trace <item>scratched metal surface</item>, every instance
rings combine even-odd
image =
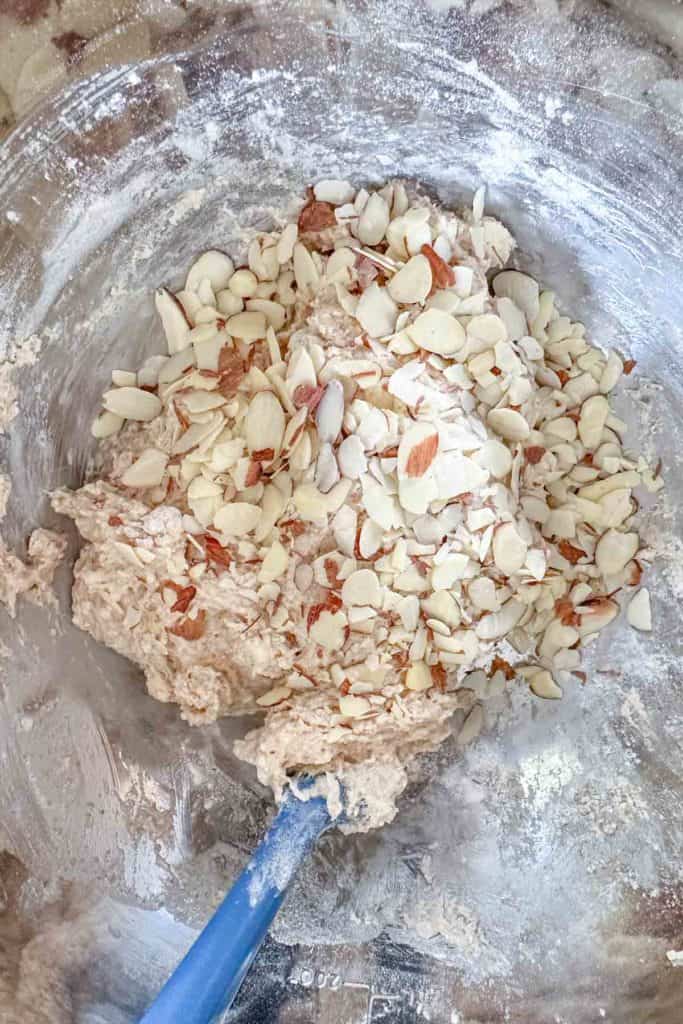
[[[576,2],[572,19],[438,14],[399,2],[320,12],[297,5],[229,9],[228,25],[200,49],[97,75],[37,110],[0,151],[0,349],[37,332],[45,342],[40,361],[23,374],[19,417],[0,449],[14,484],[4,536],[18,546],[32,525],[52,523],[43,495],[52,485],[79,482],[88,456],[87,428],[111,368],[138,361],[161,344],[148,295],[160,280],[177,283],[193,252],[207,245],[239,246],[239,226],[267,224],[271,211],[319,175],[347,173],[360,183],[398,174],[419,179],[448,203],[466,197],[484,179],[492,207],[520,238],[520,263],[556,289],[567,309],[585,319],[595,340],[628,350],[640,363],[622,407],[641,446],[664,456],[668,499],[645,515],[645,529],[662,554],[652,581],[657,631],[653,639],[613,628],[592,654],[589,686],[572,690],[561,704],[531,702],[519,688],[488,711],[487,734],[463,757],[450,745],[422,764],[395,823],[373,836],[327,836],[299,879],[228,1020],[237,1024],[359,1024],[486,1021],[639,1024],[676,1024],[683,1016],[683,973],[670,966],[665,951],[683,948],[681,638],[677,605],[683,595],[680,495],[682,346],[680,124],[656,84],[676,77],[668,52]],[[130,1024],[138,1015],[246,859],[273,810],[267,796],[230,752],[244,722],[192,731],[144,694],[137,671],[69,625],[67,570],[59,579],[59,608],[47,612],[26,604],[15,623],[0,619],[1,638],[12,648],[0,691],[0,859],[4,892],[0,926],[0,978],[23,1023]]]

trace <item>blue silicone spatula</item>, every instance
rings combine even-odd
[[[314,796],[302,801],[290,788],[270,829],[228,894],[142,1018],[139,1024],[212,1024],[219,1020],[234,998],[285,896],[289,884],[319,836],[334,823],[323,796]]]

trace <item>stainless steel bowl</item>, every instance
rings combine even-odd
[[[683,1018],[683,975],[665,955],[683,947],[682,652],[679,605],[683,592],[682,468],[683,306],[680,120],[637,91],[625,57],[637,44],[607,19],[544,20],[495,14],[479,19],[383,1],[320,13],[301,4],[231,9],[231,28],[189,52],[167,50],[145,64],[99,73],[37,108],[0,150],[0,347],[14,359],[35,334],[43,344],[37,364],[17,369],[21,409],[0,447],[13,487],[4,535],[18,549],[36,524],[69,528],[49,512],[46,494],[57,484],[79,484],[92,450],[88,429],[111,369],[135,364],[162,345],[149,294],[160,281],[177,284],[194,253],[212,244],[239,251],[245,230],[268,225],[289,198],[317,177],[342,175],[370,183],[395,175],[418,179],[445,203],[458,203],[485,181],[490,206],[518,235],[519,265],[544,279],[599,344],[613,345],[639,360],[620,400],[634,446],[663,457],[667,494],[643,513],[644,530],[659,554],[651,579],[656,631],[648,637],[616,624],[590,652],[587,684],[570,689],[561,703],[532,701],[519,685],[489,713],[486,735],[464,756],[451,743],[421,764],[395,823],[375,835],[327,837],[302,874],[229,1019],[241,1022],[525,1022],[673,1024]],[[5,889],[0,978],[15,994],[18,1018],[114,1024],[133,1022],[241,866],[273,809],[268,796],[230,753],[243,722],[192,730],[146,695],[138,671],[70,625],[68,568],[58,579],[58,605],[47,610],[24,602],[12,622],[0,611],[0,631],[11,652],[0,668],[0,861]]]

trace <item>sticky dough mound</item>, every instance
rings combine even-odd
[[[479,193],[471,210],[456,216],[396,182],[370,194],[337,181],[318,183],[293,224],[254,239],[242,268],[215,249],[198,258],[177,296],[162,288],[154,296],[170,354],[150,358],[137,373],[117,371],[92,431],[101,441],[89,484],[53,496],[54,509],[74,519],[85,542],[74,571],[73,612],[76,625],[142,667],[152,697],[177,704],[186,720],[197,725],[228,714],[265,713],[264,720],[235,747],[279,797],[291,776],[311,772],[334,808],[342,785],[349,830],[365,830],[391,820],[415,756],[444,742],[457,709],[465,743],[483,724],[482,701],[525,679],[539,697],[557,697],[580,663],[578,645],[618,614],[613,593],[640,582],[642,551],[632,523],[634,485],[660,486],[649,470],[626,459],[607,397],[625,366],[616,354],[603,355],[529,276],[502,269],[515,244],[505,227],[484,214]]]

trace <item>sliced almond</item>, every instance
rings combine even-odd
[[[135,387],[137,384],[137,375],[134,371],[118,370],[112,370],[112,383],[116,386],[131,386]]]
[[[507,340],[508,335],[504,320],[494,314],[488,313],[474,316],[468,321],[466,333],[468,338],[475,339],[479,342],[484,342],[492,347]]]
[[[305,521],[319,523],[326,523],[328,513],[328,504],[326,498],[313,483],[305,483],[300,485],[293,491],[292,500],[300,518]]]
[[[633,488],[639,485],[641,481],[640,475],[636,471],[629,470],[614,474],[606,479],[596,481],[581,487],[578,493],[580,497],[593,501],[599,501],[606,495],[617,489]]]
[[[468,555],[457,553],[449,555],[432,570],[431,577],[431,583],[432,589],[436,591],[443,590],[450,590],[456,581],[463,578],[467,570],[469,563]]]
[[[274,484],[267,484],[261,500],[261,516],[254,531],[254,538],[257,543],[264,541],[271,533],[277,521],[283,513],[285,506],[285,498]]]
[[[244,423],[244,434],[249,452],[256,452],[272,450],[274,458],[278,455],[282,446],[285,430],[285,416],[280,402],[272,392],[265,391],[256,393],[249,404]]]
[[[286,312],[285,307],[278,302],[262,298],[254,298],[246,300],[246,310],[250,312],[257,312],[263,314],[266,320],[267,324],[271,325],[276,331],[280,331],[285,324],[286,316]]]
[[[437,454],[439,443],[439,436],[434,426],[428,423],[419,422],[413,424],[402,437],[398,449],[398,464],[397,469],[399,478],[418,478],[424,476],[434,461]]]
[[[226,535],[234,537],[243,537],[253,532],[258,523],[261,516],[261,510],[258,506],[244,502],[232,502],[221,507],[215,514],[213,522],[217,530]]]
[[[648,632],[652,630],[652,621],[650,595],[646,588],[642,588],[631,600],[627,608],[627,620],[631,626],[638,630]]]
[[[351,508],[347,506],[342,506],[336,514],[332,523],[332,526],[335,542],[340,551],[349,557],[354,555],[357,531],[357,513]]]
[[[248,311],[234,315],[226,321],[225,328],[228,334],[249,344],[266,337],[267,327],[266,317],[263,312]]]
[[[522,414],[515,410],[507,408],[490,409],[487,418],[487,423],[498,435],[509,441],[516,442],[526,440],[530,433],[530,426]]]
[[[578,425],[578,433],[581,440],[587,449],[596,449],[600,444],[605,424],[610,412],[608,400],[602,395],[596,395],[587,399],[582,405]]]
[[[576,611],[579,616],[578,634],[582,637],[601,631],[616,617],[619,611],[619,605],[613,600],[609,598],[599,598],[577,607]]]
[[[287,686],[278,686],[273,688],[256,698],[256,704],[262,707],[272,707],[278,705],[289,698],[292,693],[292,689]]]
[[[314,389],[318,383],[315,369],[309,353],[303,346],[298,346],[289,357],[286,374],[286,380],[292,394],[301,386],[309,386]]]
[[[562,695],[562,690],[555,682],[550,672],[546,670],[540,670],[529,677],[529,684],[530,688],[535,695],[541,698],[548,699],[561,699]]]
[[[334,486],[340,478],[339,467],[331,444],[326,442],[321,445],[316,462],[315,481],[317,487],[322,494],[327,494]]]
[[[325,383],[334,376],[345,378],[353,382],[362,390],[376,387],[380,382],[382,374],[380,365],[372,360],[334,358],[327,363],[320,375],[320,383]]]
[[[347,615],[342,611],[332,612],[327,610],[323,610],[309,628],[309,634],[311,641],[330,651],[339,652],[343,646],[346,638],[346,630],[348,626]]]
[[[444,356],[451,356],[461,349],[465,342],[466,338],[463,328],[455,317],[438,309],[429,309],[419,315],[414,322],[407,327],[407,332],[412,341],[420,348]]]
[[[301,242],[297,242],[294,246],[293,254],[294,270],[295,278],[298,290],[305,295],[310,295],[318,285],[319,281],[319,276],[318,271],[309,251]]]
[[[376,573],[369,569],[361,569],[352,573],[344,582],[341,592],[341,597],[344,604],[348,606],[355,605],[364,606],[381,607],[381,586]]]
[[[432,273],[428,259],[422,253],[414,256],[392,277],[387,286],[390,296],[395,302],[403,304],[423,303],[431,291],[432,285]]]
[[[497,480],[503,479],[510,472],[512,465],[512,455],[507,447],[498,440],[488,440],[483,445],[472,457],[477,464],[488,471]]]
[[[94,420],[91,426],[91,432],[92,436],[98,439],[109,437],[119,432],[125,421],[123,417],[108,411],[104,411]]]
[[[351,480],[358,480],[367,470],[367,460],[362,442],[357,434],[351,434],[342,441],[337,451],[337,461],[342,475]]]
[[[448,627],[455,628],[460,624],[461,618],[459,607],[455,600],[447,590],[439,590],[429,597],[422,600],[421,605],[424,614],[431,619],[436,619],[443,623]]]
[[[135,462],[122,474],[121,481],[124,486],[135,488],[148,488],[160,485],[163,479],[168,461],[167,454],[155,448],[149,448],[144,450]]]
[[[229,256],[217,250],[208,250],[197,259],[188,273],[185,286],[185,290],[196,293],[203,279],[207,279],[214,293],[226,288],[234,270],[234,265]]]
[[[398,314],[398,308],[388,291],[374,282],[366,288],[361,296],[355,311],[355,317],[371,338],[383,337],[390,334],[394,331]]]
[[[190,345],[185,348],[175,353],[169,358],[165,362],[159,369],[157,377],[159,384],[168,384],[174,382],[184,375],[187,371],[195,366],[196,362],[195,350],[193,345]]]
[[[294,480],[299,480],[304,474],[311,464],[313,457],[313,441],[310,429],[305,429],[299,441],[290,452],[288,459],[290,472]]]
[[[316,422],[318,433],[321,443],[334,443],[339,435],[342,425],[344,413],[344,393],[342,384],[337,380],[331,380],[327,385],[316,410]]]
[[[432,465],[437,486],[439,500],[446,500],[467,493],[476,492],[488,482],[489,476],[488,471],[484,469],[471,458],[451,451],[440,455]]]
[[[520,620],[525,610],[524,605],[518,601],[511,598],[502,606],[500,610],[483,616],[477,624],[476,629],[477,636],[484,640],[492,640],[501,638],[511,632]]]
[[[353,186],[347,180],[331,179],[323,179],[316,184],[313,189],[316,200],[329,203],[336,206],[340,206],[353,200],[355,193]]]
[[[624,369],[624,365],[621,359],[616,352],[610,351],[604,368],[600,377],[599,387],[602,394],[607,394],[615,387],[621,376]]]
[[[340,712],[344,717],[353,718],[358,718],[363,716],[372,711],[372,705],[365,697],[350,694],[339,697],[339,708]]]
[[[640,545],[638,533],[623,533],[613,529],[608,529],[602,536],[598,542],[595,553],[595,563],[603,576],[611,576],[621,572],[629,561],[634,557]]]
[[[366,559],[371,559],[382,547],[384,536],[384,531],[374,522],[370,519],[366,519],[362,526],[358,540],[358,548],[361,558]]]
[[[470,600],[477,609],[484,611],[498,611],[500,608],[500,601],[497,595],[496,587],[494,581],[487,577],[482,576],[469,581],[468,586],[468,596]]]
[[[496,296],[509,298],[524,312],[530,324],[537,318],[539,310],[539,297],[540,291],[537,282],[527,275],[513,270],[508,270],[497,274],[493,281],[493,291]]]
[[[258,287],[258,278],[250,269],[240,268],[233,274],[228,283],[228,289],[237,297],[241,299],[252,297],[255,293]]]
[[[258,578],[260,582],[271,582],[279,578],[286,572],[289,561],[289,556],[287,551],[281,543],[276,540],[271,546],[265,556],[258,574]]]
[[[514,523],[510,522],[501,525],[494,531],[492,547],[495,565],[503,575],[508,576],[518,572],[524,565],[527,557],[528,547],[526,543],[519,534]]]
[[[406,512],[416,515],[421,515],[427,512],[432,502],[438,499],[438,487],[433,475],[429,474],[418,478],[410,478],[406,477],[399,479],[398,497],[400,505]]]
[[[225,317],[231,316],[243,311],[244,305],[243,300],[227,287],[216,294],[217,310]]]
[[[103,396],[103,403],[106,410],[126,419],[145,422],[152,420],[161,412],[162,404],[159,398],[155,395],[137,388],[129,387],[122,387],[105,392]]]
[[[161,320],[165,335],[169,354],[173,354],[187,347],[189,343],[190,326],[183,308],[181,304],[167,288],[158,288],[155,293],[155,305]]]
[[[430,667],[423,661],[415,661],[409,667],[406,673],[405,680],[405,685],[407,689],[419,692],[429,690],[433,685],[433,680]]]
[[[283,438],[282,445],[282,450],[283,454],[288,455],[297,445],[302,438],[306,422],[308,418],[308,409],[304,406],[298,410],[288,421]]]
[[[374,193],[370,196],[358,221],[357,236],[364,245],[377,245],[383,240],[389,223],[390,215],[389,208],[384,198],[378,193]]]

